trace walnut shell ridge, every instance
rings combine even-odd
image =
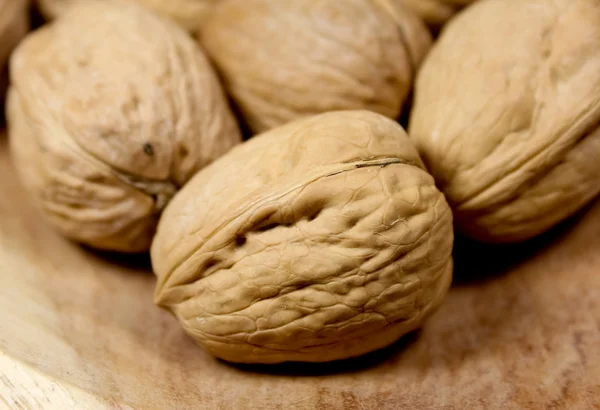
[[[409,131],[429,169],[454,210],[456,227],[477,239],[489,242],[516,242],[533,238],[570,216],[598,195],[600,187],[600,3],[595,0],[484,0],[474,4],[450,21],[424,63],[416,83],[414,105],[410,120]]]
[[[176,315],[186,332],[211,354],[230,362],[271,363],[290,361],[323,362],[357,356],[389,345],[403,335],[421,326],[429,315],[439,307],[451,283],[453,235],[451,211],[400,125],[382,115],[362,110],[334,112],[299,119],[255,137],[238,146],[194,176],[165,209],[151,248],[152,266],[158,278],[154,302]]]
[[[431,43],[431,35],[422,21],[403,6],[399,0],[298,0],[282,1],[260,0],[225,0],[214,7],[210,16],[199,32],[199,39],[220,72],[224,84],[248,126],[253,132],[261,132],[301,117],[337,110],[367,109],[393,118],[398,118],[411,90],[415,74]]]
[[[197,171],[241,141],[240,132],[215,73],[198,45],[178,26],[132,3],[107,0],[74,6],[62,17],[28,35],[14,52],[10,62],[11,78],[7,107],[9,141],[13,161],[24,185],[51,224],[67,237],[95,248],[127,252],[145,251],[149,247],[159,214],[174,193]]]

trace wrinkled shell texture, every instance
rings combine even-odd
[[[134,252],[147,250],[160,212],[173,193],[197,171],[241,141],[240,133],[215,74],[196,43],[174,23],[160,19],[137,5],[107,1],[74,8],[62,18],[37,30],[24,39],[11,58],[11,87],[9,91],[7,114],[10,143],[14,163],[24,184],[53,225],[66,236],[96,248]]]
[[[342,1],[314,0],[273,1],[269,0],[225,0],[214,8],[210,18],[200,31],[201,42],[220,71],[225,85],[251,130],[257,132],[264,131],[298,118],[333,110],[367,109],[394,118],[398,117],[411,88],[418,65],[431,44],[431,36],[424,24],[396,0],[348,0]]]
[[[504,242],[525,240],[545,231],[589,202],[600,190],[600,2],[593,0],[485,0],[474,4],[451,21],[424,64],[417,81],[409,134],[417,144],[423,158],[454,209],[457,226],[473,236],[485,241]]]
[[[472,3],[477,0],[401,0],[402,3],[408,8],[414,12],[426,22],[430,27],[439,28],[450,19],[453,15],[464,7]]]
[[[426,172],[413,144],[398,124],[378,114],[365,111],[346,111],[328,113],[294,121],[248,140],[194,176],[175,197],[163,214],[151,251],[153,267],[158,279],[154,302],[176,314],[186,332],[213,355],[234,362],[273,363],[287,361],[321,362],[357,356],[390,344],[404,334],[419,327],[440,304],[452,280],[452,213],[442,194],[436,189],[433,178]]]
[[[11,53],[18,43],[26,34],[29,29],[29,25],[28,4],[26,0],[0,0],[0,91],[0,95],[3,96],[6,88],[6,74],[7,62]]]
[[[195,32],[202,23],[210,11],[210,8],[221,0],[128,0],[134,1],[144,6],[157,13],[171,18],[188,31]],[[96,1],[105,1],[103,0],[37,0],[40,9],[43,15],[48,19],[53,19],[65,13],[68,8],[77,3]]]

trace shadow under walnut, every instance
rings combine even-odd
[[[585,217],[600,201],[596,200],[585,206],[577,212],[573,216],[562,221],[551,229],[536,237],[520,243],[502,244],[495,244],[483,243],[455,232],[455,239],[453,252],[454,266],[453,287],[467,286],[498,279],[528,260],[546,251],[577,227]]]

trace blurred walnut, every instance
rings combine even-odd
[[[208,14],[211,7],[221,0],[133,0],[158,13],[170,17],[188,31],[195,33]],[[48,19],[53,19],[66,12],[68,8],[77,3],[87,3],[95,0],[37,0],[41,13]],[[96,0],[100,2],[105,0]]]
[[[37,30],[24,39],[11,58],[11,82],[7,112],[10,143],[14,162],[25,185],[52,224],[68,237],[97,248],[125,251],[142,251],[148,249],[159,213],[173,194],[197,171],[240,142],[240,134],[217,79],[202,52],[188,35],[173,23],[159,18],[137,5],[107,0],[73,8],[62,18]]]
[[[333,110],[366,109],[394,118],[398,117],[411,88],[416,71],[431,42],[431,36],[423,23],[396,0],[295,0],[283,1],[261,0],[224,0],[214,8],[210,18],[200,31],[201,41],[221,73],[225,85],[252,130],[263,131],[300,117]]]
[[[18,43],[26,34],[29,29],[28,1],[24,0],[0,0],[0,96],[4,97],[6,86],[6,76],[7,62],[11,53]]]
[[[596,0],[483,0],[468,8],[449,23],[424,64],[417,80],[410,132],[429,168],[454,209],[458,226],[471,235],[484,241],[505,242],[525,240],[543,232],[581,208],[600,192],[600,3]]]
[[[405,6],[414,12],[426,22],[431,27],[436,30],[441,28],[453,15],[464,7],[476,1],[477,0],[400,0]]]
[[[154,301],[174,313],[188,334],[212,354],[228,361],[270,363],[286,361],[320,362],[352,357],[389,345],[405,333],[416,329],[440,305],[452,280],[452,211],[426,171],[412,143],[398,124],[384,116],[366,111],[332,112],[298,120],[257,136],[234,149],[197,174],[175,197],[163,214],[150,252],[158,281]]]

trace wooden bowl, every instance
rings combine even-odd
[[[600,407],[600,204],[591,207],[568,223],[533,243],[510,247],[488,247],[461,241],[457,242],[455,283],[443,305],[419,333],[408,336],[389,348],[355,360],[321,365],[233,366],[213,359],[186,337],[174,318],[152,304],[154,280],[147,259],[95,254],[56,235],[34,211],[14,175],[3,136],[0,140],[0,170],[2,177],[0,206],[0,407],[19,409],[339,409],[591,409]],[[473,262],[473,256],[484,256],[480,263]]]

